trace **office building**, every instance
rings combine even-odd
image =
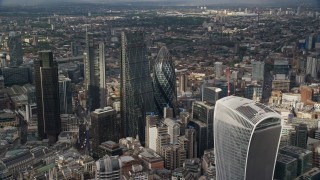
[[[261,85],[257,84],[255,85],[249,84],[251,85],[247,85],[244,90],[244,96],[245,98],[254,100],[259,101],[263,98],[262,97],[263,92],[262,94],[263,89]]]
[[[122,155],[122,149],[119,145],[119,144],[112,141],[108,141],[104,142],[99,145],[97,149],[97,153],[98,157],[102,158],[103,157],[106,155],[111,156],[118,156]]]
[[[297,7],[297,11],[296,15],[299,16],[300,16],[301,12],[301,6],[299,6]]]
[[[217,179],[264,179],[268,180],[273,178],[273,174],[275,165],[278,148],[280,143],[281,125],[281,116],[271,109],[263,104],[257,103],[251,100],[234,96],[228,96],[217,101],[215,106],[214,123],[214,142],[216,162]]]
[[[141,142],[144,143],[145,134],[145,118],[147,113],[154,112],[154,107],[152,83],[152,79],[150,73],[149,61],[146,56],[146,46],[144,40],[144,36],[142,32],[128,33],[122,32],[121,37],[121,79],[120,88],[121,110],[121,116],[122,120],[121,124],[124,137],[135,137],[138,135]]]
[[[209,149],[213,148],[214,143],[213,140],[214,139],[213,136],[214,133],[213,128],[214,110],[214,106],[209,105],[204,103],[205,102],[198,101],[194,101],[193,104],[192,112],[193,120],[198,120],[205,124],[207,129],[206,132],[207,132],[206,137],[206,142],[201,142],[204,143],[205,143],[205,149]],[[201,155],[203,155],[202,153],[202,149],[201,151]]]
[[[319,180],[320,178],[320,169],[316,167],[312,168],[312,169],[305,173],[301,176],[300,175],[300,179],[309,180]]]
[[[0,74],[2,74],[4,78],[4,80],[5,86],[20,85],[31,84],[33,79],[31,69],[28,67],[4,67],[6,68],[1,68],[1,70]]]
[[[106,107],[102,109],[97,109],[91,113],[91,119],[92,131],[91,135],[92,139],[92,147],[94,152],[97,152],[98,146],[102,143],[106,141],[111,141],[109,140],[116,142],[120,137],[118,136],[119,132],[119,125],[117,121],[117,114],[115,110],[110,107]]]
[[[307,57],[306,73],[306,74],[310,74],[312,78],[316,78],[316,79],[318,78],[318,74],[320,67],[320,59],[318,59],[314,57],[308,56],[310,57]]]
[[[307,86],[301,86],[300,89],[301,98],[301,102],[306,103],[309,101],[312,101],[313,97],[313,89]]]
[[[176,77],[175,72],[175,67],[170,55],[169,52],[166,47],[162,47],[159,52],[155,63],[153,69],[153,84],[154,98],[155,106],[156,110],[160,117],[163,117],[164,112],[163,111],[165,107],[171,107],[173,110],[173,117],[176,117],[177,113],[178,113],[177,100]]]
[[[216,79],[220,79],[220,78],[223,74],[223,68],[222,70],[223,63],[221,62],[215,62],[214,65],[214,69],[215,77]]]
[[[196,134],[197,133],[195,129],[185,129],[185,137],[187,140],[186,144],[185,145],[187,153],[187,157],[188,159],[192,158],[196,158],[197,156],[197,146],[198,146]]]
[[[285,180],[291,180],[297,177],[297,159],[293,157],[278,153],[275,169],[274,175],[274,179]]]
[[[264,69],[265,63],[260,61],[253,61],[252,63],[251,61],[252,67],[252,79],[258,81],[262,81],[264,78]]]
[[[0,75],[0,109],[6,109],[7,106],[6,106],[8,99],[7,94],[5,90],[4,79],[2,75]]]
[[[7,56],[6,52],[0,52],[0,67],[2,68],[3,67],[7,67],[8,65],[6,57]]]
[[[188,89],[188,75],[186,74],[181,74],[179,77],[179,91],[182,92],[186,92]]]
[[[177,120],[172,119],[168,118],[166,118],[163,123],[167,126],[168,130],[168,134],[170,135],[170,144],[178,144],[178,138],[180,135],[180,125]]]
[[[296,139],[295,137],[296,141],[295,146],[302,148],[307,149],[307,145],[308,133],[308,129],[307,124],[300,124],[295,127],[296,135]]]
[[[279,153],[287,155],[297,159],[298,164],[297,167],[297,176],[299,176],[310,170],[312,167],[312,152],[308,150],[304,149],[294,146],[286,146],[279,149]]]
[[[290,75],[290,66],[288,60],[275,60],[274,63],[273,75],[275,76],[274,79],[276,80],[278,79],[276,75],[281,75],[282,78],[282,74],[285,78],[286,79],[288,79]]]
[[[228,82],[223,80],[218,80],[220,81],[215,81],[214,84],[214,86],[221,89],[221,92],[219,92],[219,98],[222,98],[228,96]],[[232,81],[230,81],[230,95],[234,95],[235,91],[235,89],[234,82]]]
[[[59,134],[61,130],[60,109],[59,94],[58,71],[57,63],[53,61],[53,53],[50,51],[39,51],[39,59],[35,60],[34,65],[35,82],[36,92],[37,109],[38,129],[38,134],[40,139],[49,139],[49,143],[52,144],[56,142]]]
[[[86,46],[84,54],[84,80],[86,88],[87,99],[86,106],[89,111],[93,111],[96,109],[106,106],[106,96],[105,65],[105,46],[103,43],[95,44],[93,34],[89,33],[86,33]]]
[[[62,114],[60,115],[61,123],[61,132],[79,132],[79,119],[75,116],[72,114]]]
[[[117,179],[121,179],[121,164],[120,160],[116,157],[111,157],[107,155],[106,156],[100,159],[96,162],[96,174],[95,179],[98,180],[102,180]]]
[[[207,139],[207,135],[208,135],[207,129],[208,129],[206,124],[205,123],[201,121],[196,119],[193,119],[188,123],[187,128],[192,129],[194,129],[196,134],[197,150],[196,149],[197,154],[196,157],[201,157],[206,149],[207,149],[207,146],[209,139]]]
[[[139,154],[139,157],[143,162],[148,169],[148,170],[163,169],[164,169],[164,162],[163,158],[154,151],[150,149],[145,148],[143,152]]]
[[[215,87],[209,87],[203,86],[202,89],[202,101],[205,102],[212,104],[216,104],[214,103],[220,98],[220,94],[222,90],[222,89]]]
[[[156,142],[158,134],[157,121],[157,116],[152,115],[148,115],[146,118],[145,139],[145,147],[148,148],[152,149],[152,150],[156,151]]]
[[[72,42],[71,43],[71,53],[73,57],[75,57],[79,55],[78,52],[79,54],[79,47],[76,43]]]
[[[290,80],[282,79],[284,80],[273,80],[272,83],[272,90],[277,91],[286,92],[290,92]]]
[[[64,75],[60,75],[59,78],[59,91],[60,109],[60,113],[63,114],[72,114],[73,111],[72,106],[72,92],[71,81],[70,79],[65,77]]]
[[[164,157],[164,164],[165,168],[169,170],[173,170],[177,168],[182,167],[184,162],[186,159],[186,150],[180,147],[179,145],[167,144],[168,145],[164,145],[161,149],[160,155]]]
[[[15,33],[15,32],[11,32],[9,33],[8,44],[10,60],[10,65],[11,67],[15,67],[20,66],[23,62],[23,54],[22,45],[21,36]]]

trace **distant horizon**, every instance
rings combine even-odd
[[[144,6],[142,5],[151,6],[209,6],[215,5],[230,6],[253,5],[260,6],[258,5],[265,6],[298,6],[298,2],[301,1],[301,6],[305,6],[320,7],[320,3],[316,0],[271,0],[267,1],[261,0],[196,0],[153,0],[132,0],[134,1],[126,0],[120,0],[118,1],[108,0],[53,0],[0,0],[0,6],[20,7],[37,6],[41,6],[51,4],[57,5],[72,4],[98,4],[123,5],[127,5]]]

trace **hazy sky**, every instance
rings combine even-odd
[[[191,3],[197,5],[195,4],[211,3],[209,4],[221,3],[225,4],[232,3],[240,3],[238,4],[245,3],[250,3],[254,4],[261,3],[265,4],[268,3],[277,3],[290,2],[296,4],[300,1],[301,2],[313,2],[318,4],[319,6],[320,0],[0,0],[0,6],[3,5],[25,5],[44,4],[50,2],[56,3],[59,2],[109,2],[113,3],[118,2],[138,2],[149,1],[147,2],[155,1],[159,1],[180,2],[184,2],[189,4]]]

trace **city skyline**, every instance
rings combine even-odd
[[[3,6],[6,1],[0,2],[0,180],[19,179],[150,179],[154,180],[209,179],[225,180],[232,179],[262,180],[279,179],[320,179],[320,26],[320,8],[302,1],[290,5],[282,2],[275,5],[266,5],[258,1],[223,1],[228,5],[201,5],[204,1],[181,0],[171,1],[122,1],[118,2],[104,1],[49,1],[37,0],[40,4],[36,5],[30,2],[10,1],[19,2],[18,6]]]

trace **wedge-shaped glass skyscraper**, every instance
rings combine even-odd
[[[142,32],[127,33],[123,32],[121,35],[121,92],[120,96],[121,100],[121,116],[122,120],[121,124],[123,132],[123,137],[136,137],[138,134],[141,141],[144,142],[145,122],[146,114],[150,112],[154,112],[154,108],[152,84],[152,80],[150,72],[150,64],[147,58],[146,50],[146,46],[144,40],[144,36]]]
[[[160,116],[163,117],[163,109],[168,106],[172,108],[173,110],[173,116],[175,117],[177,114],[177,97],[176,80],[175,69],[174,64],[169,53],[169,52],[165,46],[160,49],[156,61],[154,65],[153,74],[153,83],[154,97],[156,109]]]
[[[216,161],[217,180],[272,180],[280,140],[281,126],[281,116],[266,106],[248,99],[234,96],[228,96],[217,101],[215,108],[214,121],[214,141]]]

